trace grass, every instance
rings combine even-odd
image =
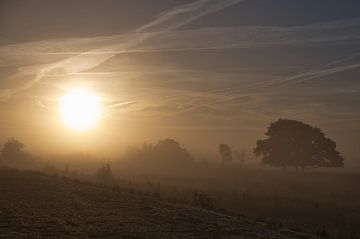
[[[303,173],[257,170],[242,168],[208,168],[199,173],[190,172],[185,176],[180,176],[153,174],[134,175],[128,172],[118,172],[124,177],[131,178],[132,182],[139,189],[175,203],[180,203],[192,205],[194,200],[194,194],[203,195],[212,200],[210,204],[227,211],[266,221],[279,222],[289,228],[306,230],[317,234],[323,238],[345,239],[354,238],[360,238],[360,229],[359,225],[360,215],[360,174],[341,172],[307,172]]]
[[[281,227],[275,227],[271,224],[253,220],[240,216],[221,211],[202,209],[196,207],[176,204],[144,192],[140,192],[138,189],[123,188],[119,183],[112,186],[97,185],[89,182],[85,183],[78,180],[70,179],[59,176],[49,176],[42,173],[27,171],[23,172],[11,169],[0,169],[0,238],[245,238],[249,239],[262,238],[316,238],[306,233],[294,231]],[[139,187],[132,183],[133,187]]]

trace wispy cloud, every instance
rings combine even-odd
[[[28,77],[35,74],[36,76],[31,79],[27,83],[15,88],[3,90],[0,93],[2,100],[5,100],[15,93],[31,87],[47,74],[55,72],[60,72],[68,74],[85,71],[93,68],[117,54],[126,52],[143,42],[150,37],[154,37],[160,31],[167,31],[175,29],[192,21],[202,16],[218,11],[241,1],[242,0],[226,0],[222,1],[206,0],[199,0],[189,4],[184,5],[175,8],[162,14],[155,20],[141,27],[136,31],[139,33],[146,33],[151,32],[151,34],[135,34],[132,38],[128,38],[120,42],[112,43],[96,48],[78,54],[46,65],[40,69],[26,72]],[[22,76],[24,73],[20,71],[13,76],[15,78]],[[44,48],[41,44],[37,47]],[[5,53],[9,50],[5,48]],[[30,48],[30,52],[34,49]],[[14,54],[10,50],[10,54]],[[111,42],[112,39],[107,39]],[[48,48],[44,42],[46,48]]]
[[[57,74],[70,75],[84,72],[98,66],[105,61],[119,54],[133,52],[168,51],[177,51],[213,49],[270,47],[281,47],[293,45],[333,44],[350,43],[360,39],[359,29],[360,25],[360,19],[354,19],[295,27],[247,27],[215,28],[186,31],[168,31],[187,23],[190,20],[221,9],[239,1],[222,1],[221,4],[211,1],[199,1],[179,7],[164,13],[152,22],[143,26],[137,34],[120,35],[82,39],[60,39],[4,46],[0,47],[0,66],[6,67],[17,66],[18,72],[7,80],[12,81],[23,78],[29,79],[16,88],[2,89],[0,95],[3,101],[15,93],[31,87],[46,75],[53,75]],[[340,66],[306,72],[268,83],[272,84],[293,81],[301,79],[313,79],[322,75],[357,68],[359,64],[347,64]],[[147,33],[150,28],[153,32],[157,29],[165,31]],[[256,83],[251,87],[255,87],[260,83]],[[31,65],[26,67],[20,67],[23,65]],[[80,49],[87,49],[81,52]],[[32,66],[34,62],[38,64]]]
[[[253,73],[257,81],[245,80],[247,76],[240,71],[236,76],[239,80],[235,83],[226,83],[231,77],[226,73],[213,72],[211,68],[206,72],[195,72],[175,66],[158,67],[154,69],[137,67],[118,70],[114,67],[108,71],[102,68],[109,60],[129,53],[202,51],[220,49],[241,49],[260,50],[268,48],[276,48],[273,58],[277,58],[276,52],[280,52],[283,48],[296,46],[303,47],[354,46],[358,50],[360,39],[360,19],[358,18],[293,27],[273,27],[257,26],[223,27],[188,30],[177,30],[178,28],[204,16],[241,2],[241,0],[199,0],[164,12],[148,23],[126,34],[86,38],[57,39],[0,46],[0,67],[7,68],[16,67],[17,72],[4,80],[18,82],[15,87],[1,88],[0,99],[5,100],[19,92],[30,88],[41,80],[50,77],[62,77],[78,75],[109,77],[112,83],[126,78],[145,79],[153,83],[136,82],[136,90],[126,92],[127,97],[106,102],[108,108],[112,113],[117,110],[132,109],[141,111],[158,110],[171,117],[196,111],[209,112],[223,112],[228,110],[245,112],[253,117],[268,117],[271,100],[279,95],[284,96],[281,103],[291,99],[284,91],[295,93],[292,88],[304,82],[359,68],[359,53],[355,52],[340,54],[336,59],[330,58],[323,64],[306,67],[298,66],[301,70],[295,70],[285,75],[268,75],[265,79],[261,71]],[[156,78],[166,79],[171,77],[183,83],[189,78],[201,85],[203,90],[174,88],[155,85]],[[298,97],[291,100],[301,102],[310,107],[301,111],[305,114],[314,113],[320,107],[318,103],[308,103]],[[215,81],[225,81],[215,87],[205,87]],[[285,108],[284,104],[279,103],[277,109]],[[303,95],[308,96],[314,92],[303,92]],[[296,112],[291,110],[291,114],[300,113],[299,108]],[[48,106],[40,102],[43,107]]]
[[[158,18],[151,22],[141,27],[137,31],[138,33],[155,32],[159,32],[170,31],[185,25],[200,17],[213,13],[240,2],[245,0],[225,0],[221,1],[215,0],[200,0],[188,4],[177,7],[169,11],[162,13]]]

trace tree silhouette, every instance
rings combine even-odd
[[[8,166],[15,167],[20,167],[28,165],[33,161],[32,156],[24,151],[24,144],[17,140],[13,138],[9,138],[5,143],[1,151],[0,162]]]
[[[191,163],[193,160],[189,153],[186,149],[181,147],[180,143],[172,139],[161,139],[163,140],[159,140],[157,144],[153,146],[152,151],[153,149],[154,156],[159,158],[160,159],[164,159],[169,162],[174,163]]]
[[[325,136],[323,132],[318,128],[309,125],[299,121],[286,119],[279,119],[279,120],[270,124],[266,133],[267,138],[263,140],[258,140],[257,145],[254,151],[255,156],[261,157],[261,164],[282,167],[286,170],[287,167],[294,167],[299,171],[299,167],[303,172],[306,167],[342,167],[344,159],[336,149],[336,143]]]
[[[230,162],[232,161],[232,157],[233,153],[231,147],[227,144],[219,144],[219,152],[222,157],[223,161],[223,164],[227,163],[225,162]]]
[[[13,138],[9,138],[11,139],[8,139],[6,143],[5,143],[2,151],[2,155],[8,155],[17,154],[22,152],[24,148],[24,144]]]
[[[144,143],[141,148],[137,147],[129,147],[124,154],[123,158],[131,161],[142,166],[160,168],[162,167],[167,168],[175,168],[178,166],[187,166],[193,163],[193,159],[187,150],[180,145],[180,143],[172,139],[161,139],[155,145]]]

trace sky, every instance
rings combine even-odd
[[[258,139],[262,139],[269,123],[280,118],[296,119],[319,127],[336,142],[348,165],[359,165],[360,116],[360,2],[356,0],[176,0],[101,0],[0,0],[0,142],[14,136],[24,142],[29,150],[40,153],[56,153],[82,150],[101,155],[119,155],[126,145],[157,141],[162,138],[175,138],[196,155],[216,154],[219,143],[227,143],[235,148],[244,149],[251,153]],[[58,100],[67,90],[79,85],[84,86],[102,97],[104,109],[103,116],[95,129],[81,133],[72,132],[64,127],[58,116]]]

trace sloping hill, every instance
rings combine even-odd
[[[173,204],[140,194],[114,190],[61,178],[47,176],[33,172],[24,172],[8,169],[0,169],[0,238],[317,238],[308,234],[270,226],[265,223],[250,220],[244,217],[233,216],[192,207]]]

